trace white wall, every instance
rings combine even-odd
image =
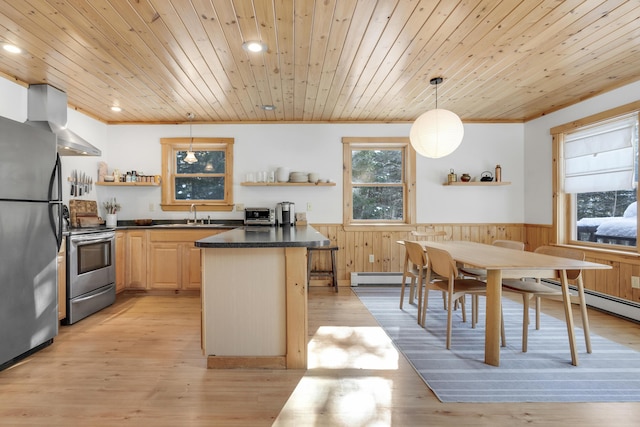
[[[235,141],[234,154],[234,201],[249,206],[272,206],[281,201],[295,202],[297,212],[306,210],[308,203],[312,209],[307,213],[309,221],[319,223],[342,223],[342,136],[408,136],[411,124],[235,124],[231,125],[193,125],[193,137],[233,137]],[[460,148],[452,155],[443,159],[427,159],[419,156],[417,163],[417,222],[523,222],[523,175],[522,170],[523,140],[522,125],[465,125],[465,138]],[[108,127],[108,150],[106,158],[110,169],[142,171],[146,174],[160,174],[161,161],[160,137],[184,137],[189,135],[188,125],[115,125]],[[124,206],[118,218],[127,219],[144,217],[161,218],[185,218],[187,213],[162,212],[158,205],[161,197],[159,188],[125,188],[99,187],[98,194],[99,198],[115,197]],[[336,187],[246,187],[239,185],[246,173],[273,169],[284,165],[294,171],[317,172],[322,177],[336,181]],[[444,187],[448,170],[453,168],[460,174],[467,172],[476,177],[486,170],[493,171],[497,163],[502,164],[504,180],[512,181],[514,185],[498,187]],[[242,218],[242,213],[205,213],[213,218]]]
[[[466,124],[464,140],[460,148],[451,155],[442,159],[428,159],[417,156],[417,221],[421,223],[456,222],[460,223],[495,222],[550,224],[552,219],[551,174],[551,140],[549,128],[640,99],[640,81],[524,124]],[[304,211],[310,202],[312,209],[308,214],[310,221],[320,223],[342,223],[342,136],[407,136],[410,124],[249,124],[244,125],[193,125],[193,136],[218,136],[235,138],[234,201],[245,205],[270,206],[280,201],[294,201],[298,211]],[[74,169],[97,176],[98,162],[105,161],[111,169],[116,167],[123,171],[134,169],[149,174],[159,174],[161,165],[159,139],[163,137],[183,137],[189,134],[187,125],[107,125],[75,111],[68,109],[68,127],[102,150],[103,157],[63,157],[63,176],[67,178]],[[100,203],[109,197],[116,197],[123,206],[120,219],[149,218],[185,218],[185,213],[163,212],[159,209],[160,188],[132,187],[122,188],[98,187],[87,197]],[[243,187],[239,185],[247,172],[273,168],[284,166],[303,171],[314,171],[337,182],[336,187]],[[0,115],[19,121],[27,120],[27,89],[6,79],[0,79]],[[441,186],[452,167],[458,175],[467,172],[477,177],[485,170],[492,171],[498,162],[503,168],[503,180],[513,182],[510,186],[465,188]],[[216,213],[211,218],[242,218],[240,213]]]
[[[524,169],[526,178],[525,189],[527,195],[525,199],[525,222],[531,224],[551,224],[553,212],[552,207],[552,139],[550,133],[551,128],[623,105],[640,100],[640,81],[587,100],[532,121],[527,122],[524,127],[524,138],[525,142],[524,155],[525,162]]]

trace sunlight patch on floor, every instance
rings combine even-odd
[[[308,344],[308,369],[316,369],[320,368],[331,369],[346,369],[350,368],[357,369],[394,370],[398,367],[399,354],[386,333],[379,327],[321,326]]]
[[[304,420],[304,425],[316,425],[317,417],[322,420],[322,425],[343,426],[387,426],[392,425],[391,418],[392,380],[370,376],[358,377],[339,377],[315,376],[309,373],[300,381],[273,426],[301,425],[299,420]]]

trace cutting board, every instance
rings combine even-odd
[[[94,217],[99,220],[97,209],[97,202],[93,200],[85,200],[73,199],[69,201],[70,221],[72,227],[84,227],[80,224],[79,217]],[[98,223],[92,226],[100,225],[99,221]],[[86,220],[85,223],[89,223]]]

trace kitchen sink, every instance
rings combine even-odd
[[[161,224],[153,225],[154,228],[228,228],[230,229],[235,227],[223,224],[216,224],[198,223],[196,224],[192,223],[186,224],[188,223],[173,223],[169,224]]]

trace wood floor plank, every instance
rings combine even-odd
[[[308,370],[206,370],[206,360],[200,348],[200,300],[193,296],[162,296],[120,295],[114,305],[74,325],[63,327],[54,344],[0,373],[0,426],[213,426],[243,426],[466,425],[512,426],[525,423],[552,425],[617,426],[636,425],[640,415],[640,403],[562,404],[441,404],[402,355],[395,350],[369,313],[349,289],[341,288],[337,296],[332,288],[310,288],[309,309],[309,339],[316,365]],[[640,325],[592,310],[590,316],[592,331],[640,351]],[[545,301],[544,312],[562,317],[561,305]]]

